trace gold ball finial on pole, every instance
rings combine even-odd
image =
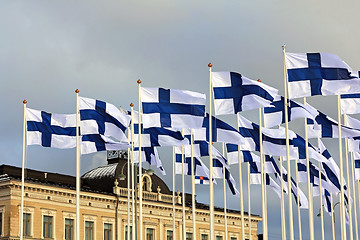
[[[136,83],[141,84],[141,80],[140,79],[136,81],[138,82]]]
[[[130,107],[133,107],[135,105],[132,103],[130,103]]]
[[[79,93],[79,90],[77,89],[74,91],[77,93]]]
[[[213,66],[211,62],[208,64],[208,66],[209,68]]]
[[[23,100],[23,104],[26,104],[28,102],[25,100]]]
[[[261,80],[259,79],[256,81],[261,82]]]

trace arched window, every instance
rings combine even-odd
[[[143,191],[146,191],[151,192],[152,184],[151,178],[148,174],[144,174],[143,177]]]

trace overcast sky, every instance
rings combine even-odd
[[[235,71],[253,79],[261,79],[265,83],[279,89],[283,95],[283,78],[282,45],[286,43],[288,52],[330,52],[338,55],[355,70],[360,70],[359,1],[278,1],[274,0],[252,1],[142,1],[89,1],[20,1],[6,0],[0,2],[0,82],[1,110],[0,139],[1,163],[21,166],[23,112],[22,100],[27,99],[28,107],[55,113],[75,113],[76,104],[74,90],[78,87],[81,96],[104,100],[127,109],[132,101],[137,109],[137,79],[141,79],[144,87],[160,87],[192,90],[208,94],[208,63],[213,62],[213,71]],[[27,151],[27,167],[38,170],[75,175],[75,150],[48,149],[32,145]],[[280,239],[280,211],[278,197],[269,188],[269,239]],[[332,117],[336,118],[336,97],[315,97],[307,101]],[[82,173],[106,163],[105,153],[82,156]],[[168,174],[164,179],[171,187],[171,155],[169,148],[159,150]],[[252,186],[252,211],[256,214],[261,214],[261,207],[259,186]],[[302,210],[303,239],[309,239],[307,210]],[[324,141],[334,158],[338,161],[337,140]],[[200,185],[197,189],[198,201],[208,203],[207,188]],[[228,207],[235,209],[239,208],[238,198],[228,197]],[[326,214],[326,237],[330,239],[331,219]],[[293,129],[303,133],[303,120],[292,124]],[[249,111],[243,115],[257,122],[257,111]],[[320,237],[320,221],[316,219],[316,236]],[[222,118],[234,124],[235,115]],[[238,166],[233,166],[232,172],[238,180]],[[317,198],[314,209],[316,215],[320,206]],[[215,205],[222,206],[222,198],[217,198]],[[294,224],[297,230],[297,215],[294,211]],[[248,190],[244,181],[245,198]],[[221,194],[221,185],[215,188]],[[244,164],[244,180],[247,172]],[[301,187],[306,193],[306,184]],[[298,239],[298,230],[294,233]]]

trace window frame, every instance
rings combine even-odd
[[[53,232],[54,224],[54,218],[53,216],[44,214],[43,216],[42,214],[42,238],[45,239],[53,239],[54,237],[54,230]],[[50,233],[47,233],[48,225],[50,225]],[[46,218],[51,221],[45,221]],[[48,234],[51,236],[46,236],[44,235]]]
[[[155,240],[155,236],[156,238],[155,233],[155,228],[149,227],[147,227],[145,233],[145,240],[148,240],[148,234],[147,230],[150,229],[148,230],[152,230],[153,236],[152,235],[152,240]]]
[[[64,240],[68,240],[66,238],[66,226],[67,228],[66,220],[71,220],[72,222],[72,233],[71,240],[74,240],[75,238],[75,220],[72,218],[64,217]]]
[[[85,215],[84,213],[83,218],[83,228],[84,240],[85,240],[86,232],[86,224],[87,220],[89,222],[93,222],[93,240],[96,239],[96,235],[97,231],[96,232],[97,222],[96,224],[97,220],[97,216],[93,215]]]
[[[174,234],[173,229],[166,229],[166,240],[170,240],[168,238],[168,232],[171,232],[171,240],[175,239],[174,238]]]
[[[113,231],[113,224],[111,223],[104,222],[103,225],[103,238],[104,240],[108,240],[109,239],[106,239],[105,235],[109,236],[110,239],[109,240],[113,240],[113,235],[112,237],[113,233],[112,235]],[[110,226],[110,229],[106,229],[105,227],[106,225]]]
[[[42,222],[41,229],[41,238],[44,239],[55,239],[56,237],[56,210],[45,209],[41,209],[41,224]],[[52,217],[51,233],[51,237],[45,237],[44,234],[44,216],[48,216]]]
[[[130,225],[130,239],[127,239],[127,232],[129,228],[128,229],[128,225],[124,225],[124,240],[128,240],[132,239],[132,233],[133,235],[132,230],[133,232],[132,227],[134,227]]]

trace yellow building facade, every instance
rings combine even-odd
[[[120,157],[108,161],[108,165],[102,166],[92,170],[82,176],[82,181],[80,213],[80,239],[92,240],[113,239],[118,240],[127,239],[127,233],[128,217],[127,182],[119,180],[117,186],[114,185],[116,177],[121,172],[127,174],[127,160]],[[75,239],[76,198],[75,183],[75,177],[59,174],[36,171],[27,169],[26,173],[24,207],[24,239],[57,239],[62,240]],[[160,240],[165,239],[172,240],[173,220],[172,193],[164,182],[155,174],[151,176],[144,172],[143,201],[143,236],[136,239]],[[0,165],[0,239],[19,239],[21,195],[21,169],[14,166]],[[209,239],[209,214],[208,205],[196,203],[196,237],[192,236],[192,218],[191,195],[187,194],[185,198],[186,206],[186,236],[183,236],[182,225],[182,195],[179,191],[175,194],[176,210],[176,239],[195,239],[204,240]],[[241,240],[241,217],[239,211],[227,210],[228,240]],[[225,222],[223,209],[215,208],[215,230],[216,240],[225,240]],[[251,239],[257,239],[257,224],[262,218],[251,214]],[[249,240],[248,214],[245,213],[245,238]],[[132,224],[130,214],[130,229]],[[130,210],[132,205],[130,200]]]

